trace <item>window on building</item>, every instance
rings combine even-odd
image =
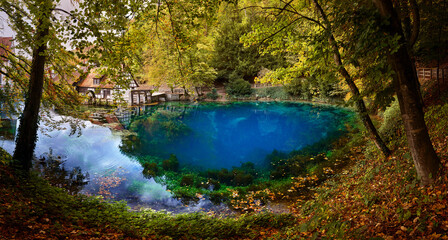
[[[95,85],[99,85],[100,83],[100,78],[93,78],[93,84]]]
[[[109,89],[104,89],[103,92],[103,97],[105,98],[109,98],[111,94],[111,90]]]

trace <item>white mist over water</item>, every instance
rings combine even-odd
[[[142,174],[143,167],[136,161],[127,156],[123,155],[120,151],[121,138],[120,134],[112,132],[109,128],[93,124],[88,121],[81,121],[80,134],[76,133],[71,135],[72,129],[69,123],[64,123],[58,126],[58,130],[53,130],[46,132],[39,131],[35,152],[36,157],[48,156],[50,153],[54,156],[60,156],[64,162],[64,168],[69,169],[79,167],[84,174],[88,173],[90,177],[89,184],[85,186],[81,193],[92,195],[97,195],[101,189],[110,191],[110,195],[106,194],[105,197],[111,197],[115,200],[128,200],[130,206],[141,207],[149,207],[158,210],[165,210],[175,212],[184,212],[199,211],[206,205],[208,206],[212,204],[207,200],[200,201],[197,205],[188,207],[183,205],[180,200],[174,199],[171,194],[164,185],[157,183],[153,178],[149,179],[145,178]],[[12,155],[15,145],[13,140],[0,140],[0,146]],[[72,118],[62,117],[52,113],[51,119],[55,122],[63,120],[61,119],[76,120]],[[116,184],[109,188],[104,182],[109,179],[116,179]],[[45,128],[44,124],[40,123],[41,129]]]

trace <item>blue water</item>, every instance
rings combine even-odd
[[[126,154],[136,156],[154,156],[167,159],[172,153],[176,155],[181,164],[207,169],[212,168],[229,168],[240,165],[245,162],[252,162],[260,166],[264,165],[266,156],[275,150],[286,153],[297,150],[332,136],[342,134],[345,130],[345,124],[352,113],[344,109],[327,106],[298,103],[241,102],[224,104],[204,103],[187,105],[183,104],[168,105],[162,106],[146,115],[138,117],[130,124],[129,129],[137,134],[127,143],[132,142],[132,146],[123,141],[122,149]]]
[[[158,210],[167,210],[171,212],[190,212],[226,209],[222,206],[214,206],[209,200],[201,200],[198,204],[186,206],[168,191],[166,186],[157,182],[152,178],[149,179],[142,175],[142,166],[134,159],[122,154],[119,147],[122,141],[122,133],[114,131],[106,127],[93,124],[89,122],[69,117],[64,117],[53,113],[49,116],[41,120],[38,133],[38,141],[36,145],[35,154],[38,158],[48,156],[51,151],[54,156],[60,156],[65,169],[70,170],[74,168],[80,168],[83,174],[89,174],[88,183],[80,193],[90,195],[102,195],[105,199],[126,200],[130,206],[136,209],[140,207],[148,207]],[[15,147],[14,139],[5,138],[0,133],[0,147],[12,154]],[[73,132],[73,125],[79,125],[79,131]],[[104,180],[111,180],[108,182],[118,182],[113,187]],[[105,188],[111,194],[103,194]],[[48,128],[49,124],[53,127]]]
[[[120,179],[120,183],[110,189],[111,197],[116,200],[122,199],[134,202],[134,206],[144,206],[176,212],[196,211],[213,208],[208,200],[200,201],[198,205],[186,207],[167,190],[166,186],[142,175],[142,167],[135,157],[144,158],[154,156],[164,159],[173,153],[177,156],[182,166],[205,168],[229,168],[249,161],[262,166],[267,155],[276,150],[287,153],[339,134],[344,133],[346,121],[354,114],[343,109],[326,106],[295,103],[240,103],[218,104],[203,103],[199,104],[168,104],[150,108],[146,114],[134,117],[128,126],[129,132],[119,132],[82,120],[53,113],[41,119],[35,152],[36,156],[44,156],[51,150],[54,155],[61,156],[67,169],[78,167],[90,175],[89,184],[83,189],[82,193],[93,195],[101,194],[102,181],[105,177]],[[12,153],[16,145],[10,133],[5,137],[0,134],[0,147]],[[78,131],[73,132],[72,126],[79,126]]]

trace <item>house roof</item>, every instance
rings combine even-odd
[[[12,48],[13,38],[11,37],[0,37],[0,46],[1,44],[0,51],[0,56],[7,56],[8,54],[8,52],[4,49],[8,49],[11,50]],[[5,60],[4,58],[3,60]]]
[[[109,89],[113,89],[115,85],[108,82],[108,78],[104,74],[98,73],[98,71],[94,69],[82,80],[76,85],[79,87],[92,87],[94,88],[99,87]],[[100,79],[100,84],[94,84],[94,79]]]
[[[154,86],[146,84],[141,84],[140,82],[139,86],[134,90],[154,90],[155,88]]]
[[[114,83],[109,82],[109,78],[104,74],[99,73],[99,69],[94,69],[89,73],[88,73],[86,77],[76,83],[76,86],[80,87],[89,88],[95,88],[99,87],[105,89],[112,89],[116,86],[115,85]],[[135,83],[137,87],[133,88],[136,90],[153,90],[154,88],[155,87],[149,85],[143,84],[138,84],[136,81]],[[94,79],[100,79],[100,84],[94,84]]]

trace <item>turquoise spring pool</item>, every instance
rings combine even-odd
[[[346,130],[346,123],[353,113],[345,109],[322,105],[288,102],[236,102],[223,104],[211,103],[183,104],[167,104],[152,108],[144,114],[135,118],[128,126],[129,130],[135,134],[123,140],[121,147],[123,152],[131,156],[154,156],[162,158],[167,158],[172,154],[176,155],[181,164],[206,169],[232,168],[246,162],[250,162],[263,167],[266,156],[275,150],[280,152],[287,153],[299,150],[304,147],[326,139],[339,136]]]

